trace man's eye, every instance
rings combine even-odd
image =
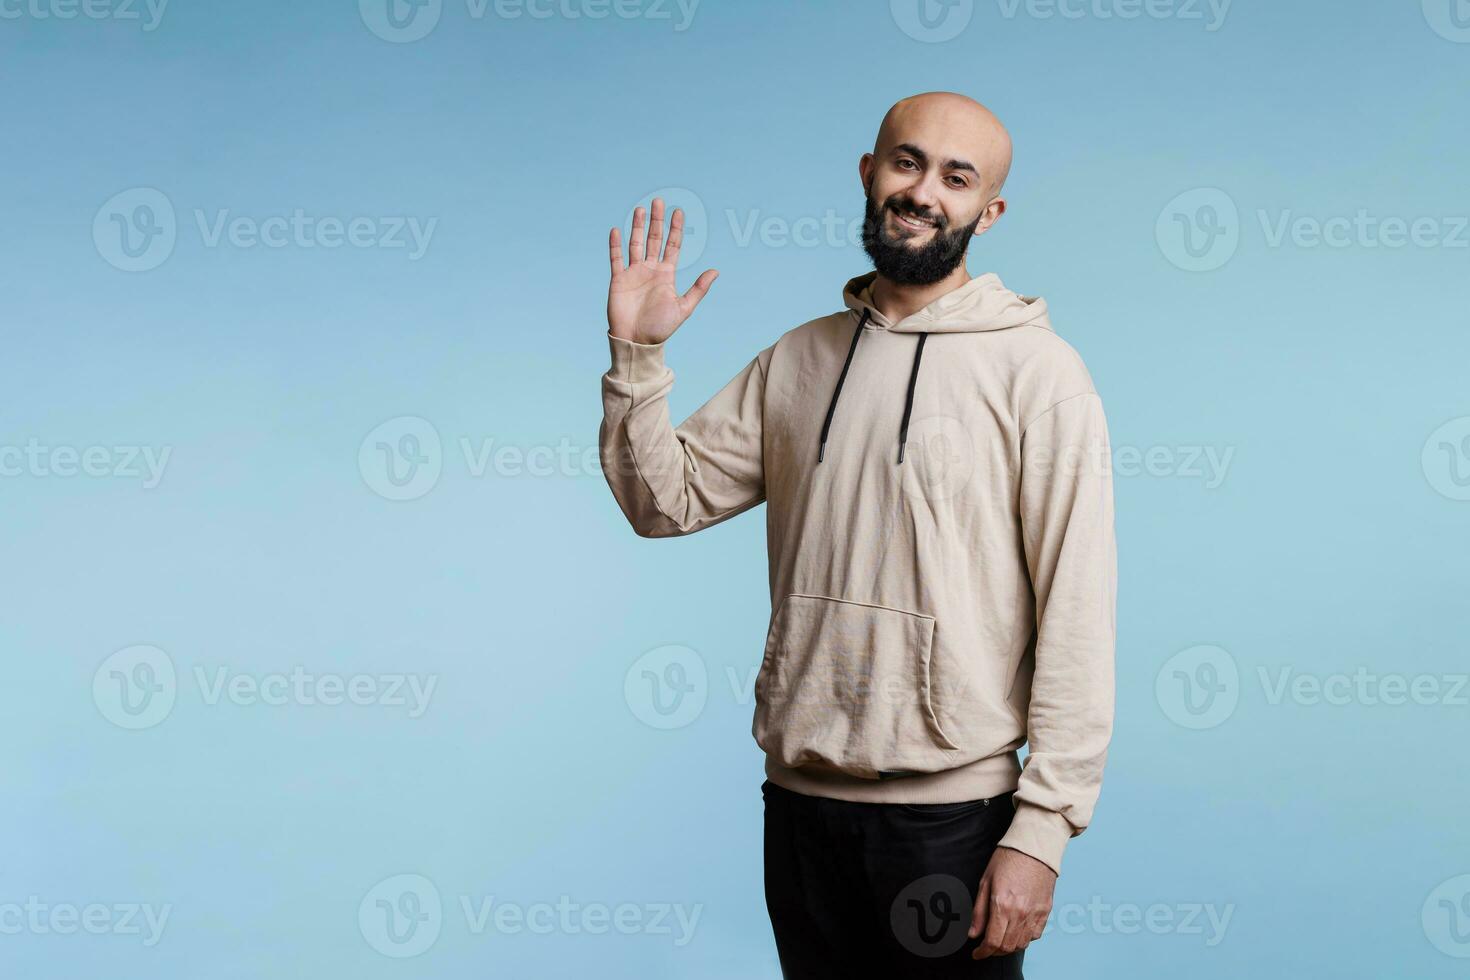
[[[964,188],[966,185],[964,178],[956,176],[951,178],[953,185],[957,188]]]
[[[913,161],[905,159],[902,159],[897,162],[900,168],[913,164]]]

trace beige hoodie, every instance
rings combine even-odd
[[[637,534],[663,538],[702,530],[765,501],[772,613],[756,685],[753,729],[770,781],[798,792],[847,800],[907,803],[959,802],[1015,791],[1016,814],[1001,844],[1030,854],[1059,872],[1065,844],[1089,825],[1112,729],[1116,566],[1109,442],[1103,407],[1081,358],[1051,329],[1044,300],[1012,293],[993,273],[974,278],[899,322],[889,322],[871,303],[872,272],[846,283],[843,310],[785,332],[676,429],[666,401],[675,375],[664,363],[664,344],[642,345],[608,335],[613,363],[602,379],[604,415],[600,433],[603,473]],[[1024,770],[1016,751],[1029,742]]]

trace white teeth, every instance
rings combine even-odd
[[[900,221],[912,227],[919,228],[924,228],[933,227],[933,223],[922,219],[913,218],[903,215],[897,215]]]

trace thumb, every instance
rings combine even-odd
[[[990,882],[990,877],[987,873],[982,878],[977,898],[972,913],[972,920],[966,938],[974,939],[984,931],[986,924],[991,887]]]
[[[710,287],[718,276],[718,270],[708,269],[700,275],[680,300],[685,318],[690,315],[707,293]]]

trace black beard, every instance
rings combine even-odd
[[[914,206],[906,199],[891,197],[884,209],[936,221],[936,227],[928,242],[917,246],[910,246],[905,239],[892,239],[886,235],[881,215],[870,192],[866,197],[865,216],[862,233],[864,248],[879,274],[893,282],[908,285],[926,285],[942,280],[964,261],[968,243],[980,219],[980,214],[969,224],[946,233],[947,226],[939,215]]]

